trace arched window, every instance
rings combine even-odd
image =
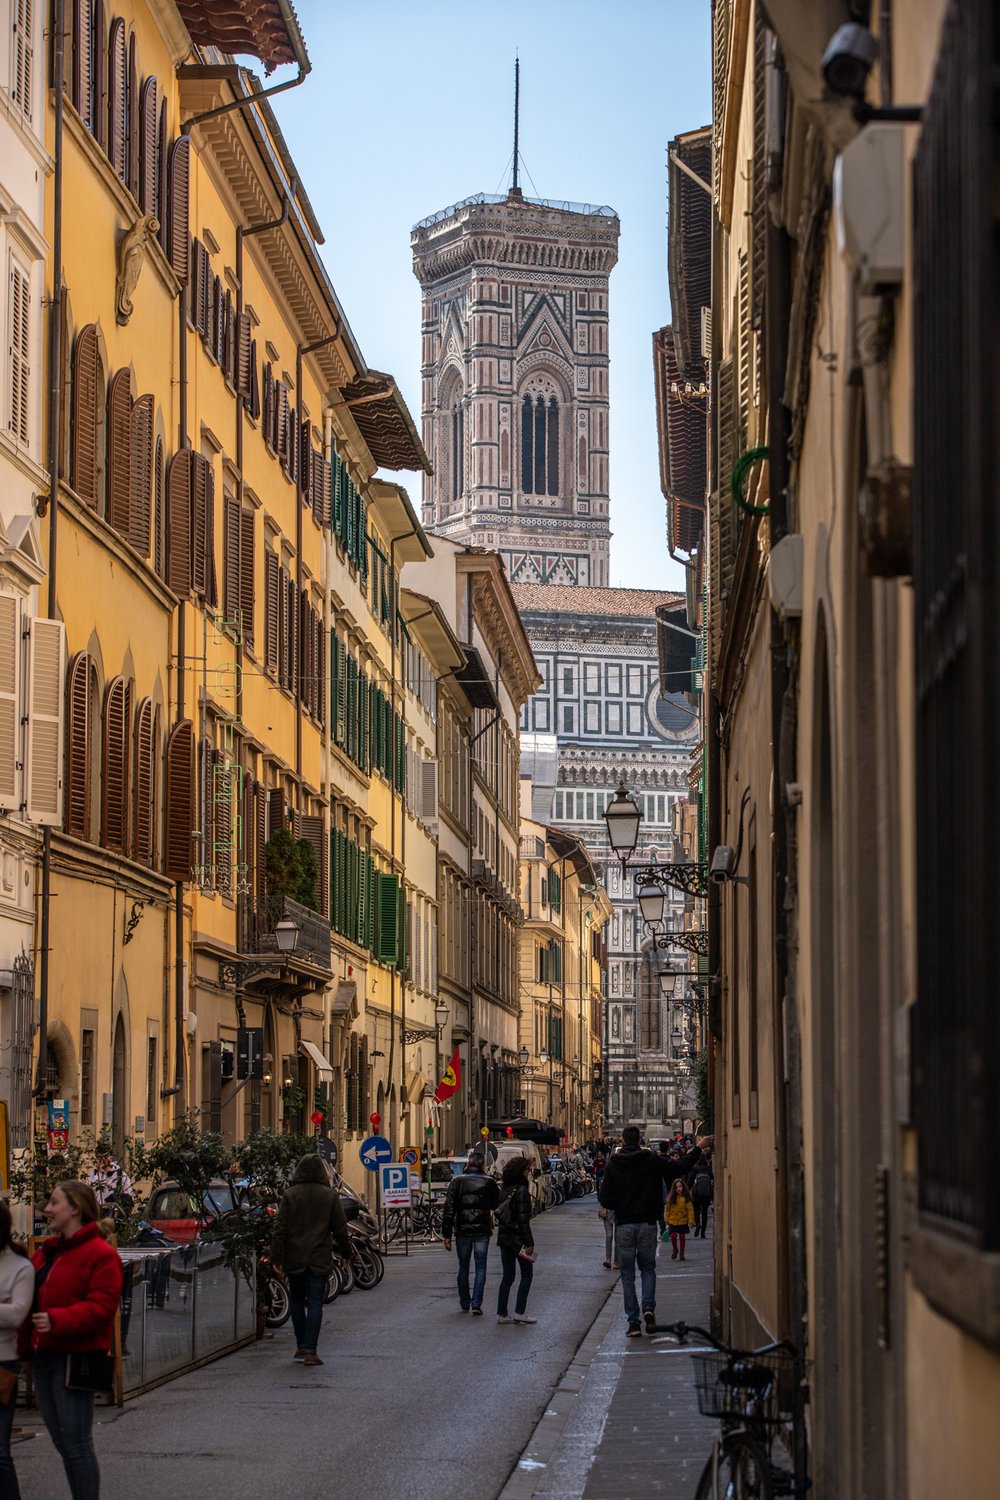
[[[558,396],[548,380],[536,377],[529,384],[521,402],[521,489],[524,494],[557,497],[560,483],[560,421]]]
[[[464,412],[460,390],[456,389],[451,412],[451,500],[456,503],[464,494]]]

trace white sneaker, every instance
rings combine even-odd
[[[505,1315],[498,1315],[497,1320],[498,1324],[510,1324],[513,1320],[511,1316]]]
[[[533,1324],[537,1323],[537,1319],[527,1315],[521,1314],[514,1314],[512,1321],[521,1324]]]

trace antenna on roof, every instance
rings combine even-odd
[[[511,196],[521,196],[518,171],[519,163],[519,55],[515,53],[515,90],[514,115],[513,180],[511,190]]]

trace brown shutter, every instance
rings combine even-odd
[[[142,87],[140,107],[140,156],[139,201],[144,214],[158,216],[158,174],[157,81],[154,75],[146,79]]]
[[[195,878],[204,886],[215,886],[215,863],[214,859],[215,825],[213,791],[213,781],[215,762],[215,750],[210,740],[203,738],[200,743],[200,771],[199,788],[196,792],[196,798],[200,805],[201,867]]]
[[[112,22],[109,39],[108,54],[108,120],[107,153],[116,174],[124,183],[127,175],[126,154],[126,32],[124,19],[118,17]]]
[[[248,404],[249,415],[255,422],[260,418],[261,412],[256,340],[251,340],[250,351],[250,392]]]
[[[293,695],[297,696],[299,691],[299,643],[297,590],[293,579],[289,575],[287,585],[287,603],[288,667],[288,686]]]
[[[92,96],[93,76],[92,61],[91,0],[73,0],[73,45],[72,102],[88,126],[92,128]]]
[[[97,449],[99,418],[99,403],[104,397],[100,389],[101,365],[96,327],[91,324],[82,329],[78,337],[73,361],[72,416],[72,487],[81,500],[96,509],[98,501],[98,460]]]
[[[290,628],[288,618],[289,579],[287,571],[282,565],[279,569],[278,586],[278,682],[283,687],[288,687],[290,680]]]
[[[173,455],[167,468],[167,558],[166,581],[170,589],[180,598],[186,599],[192,591],[191,534],[192,463],[195,456],[190,449],[182,449]]]
[[[72,659],[67,676],[67,713],[65,803],[65,820],[67,833],[82,839],[89,837],[89,792],[90,770],[89,697],[90,656],[85,652],[80,652]]]
[[[224,307],[223,284],[219,276],[214,276],[212,280],[212,341],[211,352],[213,357],[220,366],[224,367]]]
[[[103,737],[103,772],[102,781],[103,803],[102,817],[103,843],[106,848],[126,853],[127,847],[127,828],[126,773],[127,751],[126,684],[120,676],[109,685],[105,695]]]
[[[263,908],[266,897],[266,854],[267,832],[267,797],[266,790],[262,783],[256,782],[254,789],[255,893],[257,908]]]
[[[189,213],[190,141],[189,136],[181,136],[173,145],[170,155],[169,190],[169,225],[168,257],[175,275],[182,286],[188,283],[190,266]]]
[[[252,510],[243,510],[240,515],[240,533],[239,596],[242,619],[242,634],[244,645],[252,651],[255,641],[254,618],[255,588],[255,518]]]
[[[227,896],[232,895],[233,831],[233,805],[234,777],[233,768],[222,751],[216,750],[214,754],[212,782],[209,787],[209,796],[213,804],[214,834],[213,862],[215,870],[215,886],[218,891]]]
[[[129,536],[130,470],[131,440],[132,382],[131,369],[118,370],[111,378],[108,389],[107,412],[107,507],[109,523],[124,537]]]
[[[138,200],[139,188],[139,164],[140,154],[139,131],[139,94],[135,36],[133,32],[128,41],[128,66],[126,90],[126,184],[134,197]]]
[[[233,304],[231,291],[227,288],[223,297],[221,352],[221,363],[226,381],[235,390],[236,385],[235,364],[236,357],[235,344],[235,334]]]
[[[226,495],[224,499],[224,525],[223,608],[226,620],[231,623],[235,621],[239,607],[241,530],[239,501],[233,496]]]
[[[296,834],[298,838],[311,844],[316,853],[318,866],[317,885],[317,901],[316,910],[322,915],[327,915],[327,842],[322,815],[299,814],[297,818]]]
[[[274,446],[283,465],[287,470],[288,456],[289,425],[288,420],[289,407],[288,398],[288,389],[282,380],[275,383],[274,395],[275,415],[275,429]]]
[[[92,52],[93,94],[91,129],[102,148],[106,148],[108,117],[107,70],[107,58],[106,45],[107,27],[104,0],[94,0],[93,13]]]
[[[279,564],[277,554],[270,548],[266,548],[265,556],[265,669],[270,672],[277,672],[279,659],[278,601],[279,597]]]
[[[157,437],[155,448],[153,470],[153,561],[154,569],[158,577],[164,579],[165,549],[164,544],[165,536],[164,496],[165,486],[164,461],[164,447],[162,438]]]
[[[212,602],[214,574],[214,474],[210,461],[195,452],[192,457],[192,588],[194,593]]]
[[[199,239],[193,238],[191,246],[192,263],[191,292],[189,314],[192,325],[204,340],[207,336],[209,327],[209,296],[210,266],[207,248]]]
[[[137,707],[134,741],[133,807],[132,828],[133,836],[132,857],[144,865],[152,866],[154,859],[153,838],[154,816],[153,785],[153,756],[154,705],[148,696]]]
[[[270,838],[278,831],[285,828],[287,824],[287,811],[284,793],[282,787],[274,787],[268,793],[268,834]]]
[[[166,792],[164,874],[175,882],[190,881],[192,864],[192,835],[195,809],[194,736],[192,721],[184,720],[174,726],[167,740],[165,774]]]
[[[156,194],[156,213],[159,223],[158,239],[165,256],[169,254],[170,235],[169,212],[169,192],[168,181],[169,161],[167,115],[167,102],[165,98],[160,104],[157,149]]]
[[[249,404],[252,399],[252,354],[251,321],[248,314],[242,312],[238,318],[237,326],[236,353],[236,386],[239,395]]]
[[[65,287],[60,293],[60,359],[58,421],[58,477],[63,480],[68,480],[69,434],[69,403],[71,398],[73,365],[69,318],[69,299]]]
[[[325,730],[327,723],[327,706],[328,698],[326,678],[326,633],[321,615],[317,613],[316,622],[317,652],[317,691],[319,707],[319,717],[321,725]]]
[[[133,404],[130,423],[130,486],[128,539],[140,556],[147,559],[150,554],[150,523],[153,423],[153,395],[145,394]]]

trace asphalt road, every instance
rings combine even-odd
[[[157,1500],[277,1500],[325,1500],[344,1493],[368,1500],[495,1500],[525,1447],[560,1377],[619,1278],[602,1267],[603,1234],[592,1195],[544,1214],[534,1223],[539,1255],[528,1311],[539,1319],[535,1326],[497,1325],[494,1306],[501,1262],[492,1249],[483,1318],[460,1313],[455,1286],[455,1257],[439,1247],[389,1257],[384,1281],[373,1292],[353,1292],[327,1308],[320,1344],[324,1365],[308,1371],[292,1361],[291,1323],[271,1337],[126,1403],[123,1409],[99,1408],[95,1429],[104,1500],[155,1494]],[[23,1500],[62,1500],[68,1493],[60,1462],[35,1413],[17,1422],[37,1435],[13,1446]]]

